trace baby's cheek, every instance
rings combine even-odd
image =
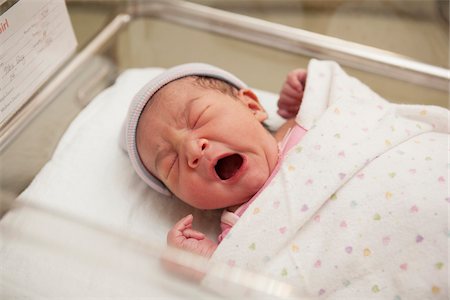
[[[205,208],[204,206],[208,204],[204,202],[208,199],[207,195],[211,194],[211,185],[204,182],[198,178],[194,175],[189,178],[180,178],[179,187],[179,198],[184,202],[198,208]],[[215,197],[212,194],[211,197]]]

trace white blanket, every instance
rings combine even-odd
[[[449,164],[448,110],[439,107],[400,105],[387,102],[359,81],[347,75],[336,63],[312,60],[309,66],[305,95],[296,121],[308,130],[303,139],[289,152],[276,176],[270,184],[250,206],[213,255],[212,261],[222,261],[231,266],[252,270],[283,279],[295,286],[300,296],[339,299],[448,299],[448,245],[450,233],[448,225],[448,209],[450,200],[448,192]],[[206,275],[204,282],[208,284],[210,277]]]

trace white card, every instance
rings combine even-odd
[[[0,125],[4,122],[26,102],[33,94],[75,51],[77,43],[64,0],[20,0],[0,16]]]

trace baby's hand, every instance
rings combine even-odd
[[[214,252],[217,247],[216,243],[208,238],[202,233],[193,229],[192,230],[193,215],[188,215],[177,222],[174,226],[168,233],[167,237],[167,241],[168,245],[194,253],[199,255],[204,256],[209,258]]]
[[[285,83],[283,84],[278,102],[278,114],[284,118],[289,119],[295,117],[297,114],[303,97],[303,93],[305,86],[307,75],[306,70],[302,69],[295,69],[288,74]]]

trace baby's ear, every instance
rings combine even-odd
[[[248,89],[240,89],[238,93],[238,97],[246,107],[250,109],[259,122],[261,122],[265,121],[268,117],[268,115],[265,110],[260,103],[257,96],[256,95],[252,90]]]

